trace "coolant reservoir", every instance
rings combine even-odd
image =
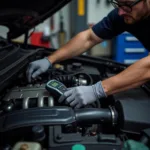
[[[12,150],[42,150],[42,148],[40,144],[35,142],[19,142],[17,143],[16,143]]]

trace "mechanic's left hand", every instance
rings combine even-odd
[[[91,86],[83,86],[75,87],[71,89],[64,93],[64,95],[60,97],[59,101],[60,103],[64,101],[65,99],[65,103],[70,105],[72,107],[79,108],[86,105],[90,104],[101,98],[106,97],[106,95],[102,86],[101,82],[97,82],[97,83]]]

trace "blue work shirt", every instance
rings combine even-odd
[[[105,17],[99,22],[92,27],[92,29],[97,36],[105,40],[111,39],[116,36],[126,31],[130,33],[136,37],[143,45],[146,49],[150,51],[150,42],[149,38],[150,34],[150,16],[145,19],[142,20],[133,24],[126,24],[124,21],[123,17],[119,16],[118,13],[118,9],[114,9]]]

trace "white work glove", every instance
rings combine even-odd
[[[106,97],[106,93],[105,93],[103,88],[101,82],[97,82],[96,84],[89,86],[81,86],[72,88],[64,93],[59,99],[58,102],[61,103],[64,101],[65,101],[65,103],[70,105],[71,107],[80,108],[83,106],[90,104],[101,98],[102,98]]]
[[[49,60],[47,59],[49,58],[42,58],[44,59],[37,60],[30,63],[28,68],[26,72],[27,78],[28,78],[28,82],[31,82],[31,78],[34,79],[41,74],[47,71],[49,67],[51,67],[52,66]]]

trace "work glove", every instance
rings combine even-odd
[[[70,105],[72,107],[76,108],[80,108],[84,106],[92,103],[100,99],[101,98],[107,97],[102,86],[101,82],[97,82],[96,84],[89,86],[80,86],[72,88],[67,91],[59,98],[58,102],[61,103],[65,101],[65,103]]]
[[[31,79],[34,79],[41,74],[47,71],[49,67],[53,66],[52,65],[48,59],[49,58],[44,58],[36,61],[34,61],[30,63],[28,68],[26,72],[28,80],[28,82],[31,82]]]

